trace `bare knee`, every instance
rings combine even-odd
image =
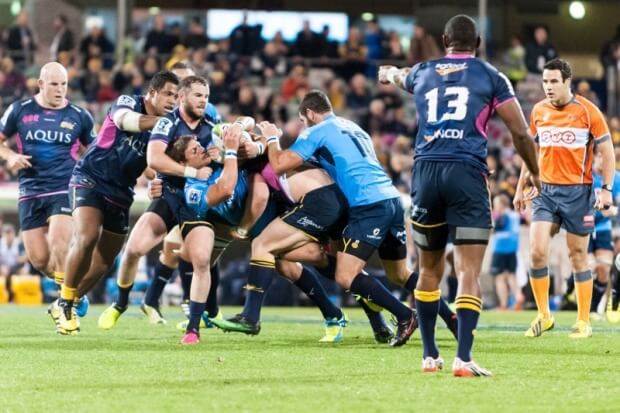
[[[531,248],[530,255],[531,266],[534,268],[541,268],[547,265],[547,254],[546,249],[540,246],[536,245]]]

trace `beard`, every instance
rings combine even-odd
[[[185,114],[195,121],[201,119],[203,116],[203,111],[186,102],[187,103],[184,103],[183,107]]]

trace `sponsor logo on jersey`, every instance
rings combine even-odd
[[[37,130],[28,130],[25,137],[25,141],[36,141],[50,143],[71,143],[72,138],[70,133],[66,133],[62,131],[58,131],[35,129]]]
[[[137,103],[136,100],[131,97],[126,95],[121,95],[117,100],[117,106],[127,106],[133,109],[134,109]]]
[[[68,121],[62,121],[60,124],[60,128],[64,128],[66,129],[73,130],[76,124],[72,122]]]
[[[424,138],[428,143],[436,139],[463,139],[464,134],[463,130],[459,129],[440,129],[435,131],[432,135],[425,135]]]
[[[458,72],[464,70],[468,68],[467,63],[439,63],[435,65],[435,71],[441,76],[445,76],[452,73]]]
[[[152,131],[152,135],[159,134],[164,135],[168,135],[173,125],[173,124],[171,120],[167,118],[161,118],[156,124]]]
[[[39,115],[37,114],[32,114],[30,115],[26,115],[22,117],[22,123],[26,124],[30,124],[39,122]]]
[[[574,131],[557,129],[558,130],[545,130],[541,132],[539,136],[540,140],[544,143],[560,143],[560,142],[568,144],[574,143],[576,140],[576,136]]]
[[[194,189],[190,188],[187,192],[186,198],[188,204],[198,205],[200,202],[200,197],[201,191]]]

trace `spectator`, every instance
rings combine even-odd
[[[576,89],[576,94],[584,97],[594,104],[598,107],[600,107],[600,101],[598,97],[595,92],[591,90],[590,83],[586,80],[582,80],[578,82]]]
[[[177,44],[173,49],[172,54],[168,61],[166,62],[165,67],[167,71],[175,64],[179,62],[187,62],[189,57],[187,50],[185,46],[181,44]]]
[[[244,13],[242,23],[233,29],[229,37],[230,41],[230,53],[236,56],[248,57],[252,55],[262,47],[260,32],[262,30],[262,26],[257,27],[248,25],[247,20],[247,13]]]
[[[102,60],[97,57],[92,57],[87,64],[87,69],[79,79],[79,88],[83,96],[85,101],[91,103],[97,101],[100,85],[100,73],[102,69]]]
[[[327,94],[329,98],[333,108],[336,112],[340,111],[345,108],[346,99],[346,95],[345,86],[341,78],[334,78],[327,82],[326,86]]]
[[[290,51],[290,47],[289,46],[285,41],[283,37],[283,35],[281,31],[277,31],[274,36],[273,40],[272,41],[275,46],[278,55],[281,56],[288,56]]]
[[[302,65],[295,65],[291,70],[289,75],[282,84],[281,95],[285,102],[290,101],[297,93],[300,88],[308,88],[308,82],[305,69]]]
[[[222,71],[216,70],[211,73],[210,82],[210,95],[209,100],[216,104],[229,104],[232,102],[232,98],[229,85],[226,82],[226,74]]]
[[[399,33],[393,31],[388,34],[388,44],[385,58],[388,60],[405,60],[406,58],[405,54],[402,47],[401,39]]]
[[[107,38],[101,22],[92,22],[88,35],[83,38],[79,48],[82,59],[82,64],[83,68],[87,67],[89,61],[93,58],[99,58],[103,60],[103,67],[108,70],[112,68],[113,64],[114,44]]]
[[[382,136],[386,129],[386,107],[384,103],[381,99],[373,99],[370,104],[369,112],[365,120],[362,124],[364,130],[366,130],[369,134]]]
[[[13,60],[9,57],[2,58],[0,70],[4,73],[5,77],[5,83],[4,88],[7,89],[6,93],[10,92],[10,95],[14,96],[14,99],[18,99],[24,94],[25,84],[25,79],[20,71],[16,70]]]
[[[73,32],[68,27],[68,21],[66,15],[58,14],[53,21],[53,25],[55,32],[55,34],[50,47],[50,56],[51,60],[57,61],[60,52],[66,52],[72,54],[75,47]]]
[[[410,63],[413,64],[441,57],[441,52],[433,36],[426,32],[426,30],[423,26],[416,24],[414,27],[414,33],[410,40],[409,59]]]
[[[119,95],[119,94],[114,88],[112,84],[112,76],[110,72],[106,71],[101,71],[99,74],[99,88],[97,92],[96,101],[100,103],[105,103],[114,101]]]
[[[530,43],[526,46],[525,61],[526,66],[529,73],[538,74],[542,74],[543,68],[546,62],[555,58],[558,57],[558,53],[555,47],[549,42],[547,29],[542,26],[537,26],[534,30],[534,41]]]
[[[206,34],[205,28],[201,23],[199,18],[194,18],[190,24],[189,33],[184,37],[183,44],[189,49],[205,49],[209,41],[209,40]]]
[[[236,100],[233,104],[231,108],[231,114],[238,116],[247,116],[254,117],[259,109],[257,106],[257,100],[253,90],[250,86],[246,85],[239,88],[238,95]]]
[[[7,35],[6,44],[9,55],[17,65],[24,69],[33,64],[34,60],[34,53],[38,47],[33,33],[29,25],[27,12],[23,11],[17,16],[15,25],[10,28]]]
[[[616,28],[616,32],[613,38],[612,38],[604,44],[601,50],[601,62],[604,68],[614,65],[616,59],[614,58],[613,54],[614,50],[620,43],[620,23]]]
[[[616,116],[612,116],[609,120],[609,126],[613,143],[616,148],[620,147],[620,117]]]
[[[388,45],[388,38],[375,19],[367,23],[364,41],[367,48],[367,75],[372,78],[376,77],[378,65],[376,61],[383,59],[387,53]]]
[[[502,70],[509,79],[514,87],[520,81],[525,79],[527,75],[527,69],[525,65],[525,50],[518,36],[513,36],[511,40],[511,44],[510,48],[506,50],[502,57]]]
[[[321,49],[320,56],[324,58],[333,59],[338,58],[339,54],[338,47],[339,49],[338,42],[334,41],[330,39],[330,25],[324,25],[322,31],[320,35],[321,45]]]
[[[265,44],[265,45],[260,55],[260,60],[262,64],[262,77],[270,79],[277,75],[281,76],[285,73],[286,67],[286,62],[283,57],[283,56],[278,53],[278,48],[274,42],[269,42]]]
[[[343,60],[342,75],[348,82],[356,73],[366,73],[368,49],[364,43],[361,32],[356,26],[349,29],[347,41],[340,47],[340,56]]]
[[[26,262],[25,253],[20,241],[16,235],[16,231],[14,226],[10,224],[4,224],[2,227],[2,237],[0,240],[0,275],[10,276],[15,270],[15,269]]]
[[[357,121],[360,122],[366,117],[370,103],[372,99],[365,75],[360,73],[353,76],[350,82],[351,90],[348,94],[346,100],[347,108],[353,111],[353,113]]]
[[[305,58],[315,58],[320,56],[322,43],[319,35],[311,30],[309,21],[305,20],[301,31],[297,34],[295,42],[295,49],[294,54]]]
[[[154,56],[149,56],[144,62],[142,68],[142,74],[146,83],[150,82],[153,77],[160,69],[159,63],[158,59]]]
[[[200,48],[194,50],[191,54],[191,64],[195,71],[197,75],[206,77],[210,71],[211,65],[207,61],[207,53],[206,48]]]
[[[166,32],[166,28],[164,16],[158,15],[154,17],[152,29],[147,33],[144,48],[144,52],[146,53],[158,55],[169,55],[177,44],[179,44],[179,38],[171,34]]]

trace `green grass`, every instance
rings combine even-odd
[[[620,327],[601,322],[595,324],[592,339],[575,341],[568,338],[568,329],[574,319],[574,313],[557,314],[556,330],[536,340],[523,338],[523,332],[534,314],[484,312],[476,336],[475,359],[496,375],[489,379],[456,379],[449,372],[456,344],[443,325],[438,330],[438,342],[449,369],[439,374],[432,375],[420,373],[421,352],[419,333],[403,348],[395,349],[375,344],[361,312],[355,308],[347,310],[352,321],[345,333],[345,341],[334,346],[317,343],[323,332],[318,311],[314,309],[266,308],[263,315],[263,331],[256,337],[203,329],[202,342],[192,349],[178,345],[180,335],[173,325],[183,317],[177,308],[165,309],[170,321],[167,326],[150,326],[133,307],[123,316],[114,330],[103,332],[96,327],[96,320],[103,308],[96,306],[82,322],[82,334],[76,338],[55,336],[53,324],[42,308],[0,306],[0,411],[55,412],[177,412],[186,411],[217,412],[484,412],[615,412],[620,402]],[[224,313],[231,315],[238,309],[226,308]]]

